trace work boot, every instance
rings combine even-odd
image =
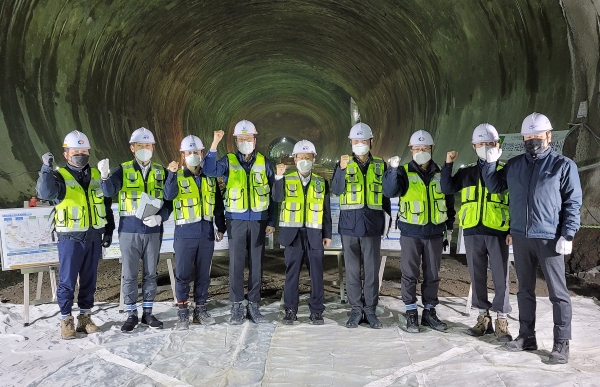
[[[149,326],[150,328],[157,329],[162,329],[163,327],[163,323],[157,319],[155,317],[151,312],[144,312],[142,315],[141,324]]]
[[[509,331],[508,328],[508,323],[507,319],[496,319],[495,324],[495,334],[499,342],[508,342],[512,341],[512,336]]]
[[[552,364],[564,364],[568,363],[569,355],[569,340],[556,340],[555,338],[552,351],[549,357],[548,362]]]
[[[411,333],[419,333],[418,313],[417,309],[406,310],[406,330]]]
[[[180,308],[178,311],[178,320],[175,326],[176,331],[177,330],[188,330],[189,328],[189,309],[187,308]]]
[[[138,318],[137,314],[130,313],[126,321],[121,328],[121,331],[125,333],[129,333],[133,331],[136,327],[138,324]]]
[[[231,315],[229,323],[233,325],[239,325],[243,323],[244,317],[242,306],[242,302],[234,302],[231,309]]]
[[[211,325],[215,324],[215,320],[214,319],[207,311],[207,309],[205,305],[199,305],[201,306],[197,306],[194,308],[193,317],[193,324]]]
[[[444,331],[447,329],[447,324],[439,320],[435,308],[431,308],[429,309],[424,309],[422,316],[421,325],[426,326],[430,326],[433,330]]]
[[[297,312],[295,309],[291,308],[285,308],[285,315],[282,319],[281,322],[286,325],[293,325],[293,322],[297,320],[297,315],[296,317]]]
[[[79,314],[78,318],[78,322],[76,330],[78,332],[90,334],[99,331],[99,327],[95,325],[91,318],[91,311],[87,311],[83,314]]]
[[[514,340],[506,343],[504,347],[507,350],[512,352],[536,350],[538,349],[535,335],[525,336],[520,335]]]
[[[267,319],[260,313],[259,308],[259,303],[249,302],[247,308],[247,318],[251,320],[253,322],[257,324],[262,323],[266,323]]]
[[[324,319],[322,315],[322,313],[311,313],[310,318],[312,325],[324,325]]]
[[[351,312],[351,314],[347,322],[346,323],[346,327],[349,328],[357,328],[361,320],[363,314],[361,310],[353,308]]]
[[[366,320],[369,324],[371,328],[376,329],[382,329],[383,327],[382,323],[380,322],[374,313],[365,313],[365,318]]]
[[[469,328],[466,333],[469,335],[477,337],[482,336],[486,334],[490,334],[494,333],[494,328],[493,330],[491,318],[489,315],[479,315],[477,319],[477,323],[473,328]],[[498,319],[495,323],[497,324]]]
[[[61,338],[65,340],[68,340],[76,338],[76,334],[74,320],[73,316],[67,316],[66,318],[61,320]]]

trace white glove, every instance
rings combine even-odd
[[[572,253],[572,248],[573,242],[571,241],[567,241],[562,235],[557,242],[556,247],[556,251],[558,254],[567,255]]]
[[[98,170],[100,171],[102,180],[103,179],[107,179],[109,176],[110,171],[109,166],[109,159],[103,159],[98,162]]]
[[[146,217],[143,221],[144,224],[149,227],[153,227],[160,226],[162,222],[162,219],[160,215],[153,215]]]
[[[398,156],[394,156],[390,159],[389,164],[391,168],[397,168],[399,168],[398,167],[400,163],[401,158]]]
[[[452,240],[452,231],[446,231],[446,236],[445,240],[448,244],[449,246]]]
[[[492,147],[487,150],[486,155],[486,160],[488,163],[492,163],[497,162],[500,157],[502,153],[501,149],[496,147]]]

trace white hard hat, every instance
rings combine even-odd
[[[197,136],[191,135],[189,135],[183,139],[180,146],[180,151],[196,151],[205,149],[205,148],[201,140]]]
[[[247,120],[242,120],[235,125],[233,136],[250,135],[256,135],[258,134],[256,130],[255,125],[251,122]]]
[[[292,156],[294,156],[300,153],[311,153],[316,156],[317,154],[316,149],[313,143],[307,140],[302,140],[298,142],[297,142],[294,147],[293,149]]]
[[[521,131],[521,135],[532,135],[544,133],[552,130],[552,126],[549,120],[545,115],[538,113],[532,113],[524,119],[522,124]]]
[[[434,142],[432,137],[427,131],[423,130],[419,130],[412,134],[409,141],[409,146],[419,146],[423,145],[428,146],[433,146]]]
[[[84,134],[76,130],[71,132],[64,138],[63,145],[64,148],[83,149],[90,149],[91,147],[88,137]]]
[[[130,140],[130,144],[133,143],[144,143],[155,144],[155,140],[153,135],[152,132],[144,127],[143,127],[136,129],[132,134]]]
[[[360,122],[352,126],[348,138],[351,139],[369,139],[373,138],[373,136],[371,128],[366,124]]]
[[[472,144],[475,144],[485,142],[495,142],[499,141],[499,135],[495,127],[488,123],[484,123],[477,126],[474,130],[472,136]]]

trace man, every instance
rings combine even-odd
[[[137,309],[139,260],[143,265],[142,292],[143,299],[141,323],[152,328],[162,328],[163,324],[152,314],[153,304],[156,293],[157,267],[162,239],[162,223],[169,218],[172,206],[171,201],[165,201],[157,214],[148,216],[142,220],[135,216],[143,193],[158,199],[163,199],[163,188],[167,171],[158,163],[151,162],[155,143],[154,137],[150,130],[142,127],[133,132],[130,139],[130,149],[135,158],[118,166],[110,176],[109,159],[102,160],[97,164],[102,176],[102,189],[105,195],[111,197],[118,194],[119,206],[119,241],[122,258],[123,286],[122,290],[127,311],[127,319],[120,330],[125,333],[131,333],[139,323]]]
[[[459,214],[460,225],[463,229],[467,260],[471,281],[473,305],[480,310],[476,325],[467,331],[468,335],[477,336],[495,333],[498,341],[507,342],[513,340],[508,329],[507,315],[512,310],[509,299],[508,245],[506,241],[509,227],[508,195],[506,191],[494,194],[488,192],[481,176],[481,171],[485,163],[487,149],[499,146],[499,134],[492,125],[485,123],[477,126],[472,133],[472,147],[478,157],[477,162],[461,169],[452,177],[453,164],[458,156],[458,151],[447,152],[446,163],[441,171],[441,188],[445,195],[452,195],[461,191],[462,202]],[[488,301],[487,280],[488,256],[494,285],[495,295],[492,303]],[[490,309],[497,314],[494,331],[490,314]],[[499,162],[498,168],[502,168],[504,164]]]
[[[268,320],[259,311],[260,292],[262,281],[262,263],[265,247],[265,236],[274,232],[277,206],[271,203],[271,190],[274,179],[272,163],[256,150],[256,128],[252,122],[244,120],[236,123],[233,134],[238,151],[226,155],[217,161],[217,147],[224,135],[224,131],[215,131],[213,142],[204,162],[204,173],[211,177],[223,177],[226,181],[226,188],[224,197],[226,224],[229,243],[230,265],[230,299],[233,303],[231,311],[230,324],[237,325],[243,323],[244,317],[242,302],[247,297],[247,317],[255,323],[263,323]],[[246,253],[248,253],[249,270],[248,291],[246,295],[244,288],[244,272]]]
[[[397,225],[401,232],[400,240],[402,255],[400,262],[402,274],[401,284],[403,301],[406,307],[406,331],[413,333],[419,333],[416,287],[420,274],[419,267],[422,262],[423,280],[421,287],[422,302],[424,307],[421,324],[442,332],[447,329],[447,325],[438,319],[435,307],[438,303],[439,273],[444,245],[450,243],[455,218],[454,199],[452,195],[443,195],[440,183],[440,170],[437,164],[431,160],[434,143],[432,136],[424,130],[419,130],[412,135],[409,143],[413,160],[399,169],[400,158],[396,156],[390,160],[390,168],[386,171],[383,181],[383,192],[388,198],[400,196]]]
[[[169,172],[164,189],[164,199],[173,201],[175,227],[174,244],[176,267],[175,273],[176,281],[175,287],[178,304],[178,321],[175,329],[182,330],[189,329],[189,320],[188,297],[190,289],[191,274],[194,273],[194,302],[193,323],[211,325],[216,322],[208,313],[206,304],[210,282],[210,272],[215,241],[221,241],[226,230],[222,197],[216,179],[207,177],[202,170],[203,143],[197,136],[189,135],[181,141],[180,151],[186,167],[179,169],[179,162],[173,161],[168,165]],[[218,230],[215,238],[213,220]]]
[[[57,300],[61,313],[61,339],[72,339],[76,337],[76,332],[93,333],[100,330],[91,319],[91,309],[94,304],[94,295],[96,288],[97,270],[102,248],[110,246],[115,225],[111,205],[111,198],[103,196],[100,186],[100,171],[89,166],[89,152],[91,145],[86,135],[74,130],[66,136],[63,142],[63,155],[67,162],[64,167],[53,170],[54,155],[49,152],[42,156],[43,163],[36,188],[38,197],[55,203],[54,216],[55,228],[58,235],[58,250],[60,267]],[[74,291],[79,276],[78,306],[80,310],[76,329],[71,315],[74,298]]]
[[[565,276],[564,254],[570,254],[572,250],[572,241],[580,226],[580,209],[582,202],[582,192],[576,165],[572,160],[555,152],[550,146],[552,135],[552,127],[548,117],[538,113],[533,113],[524,119],[521,129],[526,152],[509,160],[504,168],[497,170],[497,162],[501,154],[501,149],[494,147],[486,150],[486,163],[482,172],[486,187],[493,193],[500,193],[507,189],[510,195],[511,237],[519,286],[517,297],[519,310],[519,336],[504,346],[511,351],[536,350],[535,323],[536,300],[535,295],[536,272],[539,264],[547,283],[550,300],[553,306],[554,330],[554,344],[548,362],[563,364],[568,362],[571,333],[572,307]]]
[[[364,317],[372,329],[381,329],[383,326],[376,316],[376,307],[378,303],[381,237],[385,228],[385,213],[391,214],[390,200],[382,195],[382,179],[386,166],[384,160],[369,153],[374,143],[371,127],[363,123],[357,123],[350,129],[349,137],[353,155],[342,155],[334,170],[331,190],[333,194],[340,196],[340,214],[338,230],[341,235],[345,264],[348,301],[352,308],[346,327],[356,328]],[[361,265],[364,272],[364,286],[361,277]]]
[[[275,202],[281,202],[279,242],[285,249],[286,276],[284,290],[285,315],[282,320],[282,324],[291,325],[296,321],[299,302],[299,291],[298,287],[300,272],[304,261],[308,269],[311,281],[311,293],[309,305],[310,313],[310,319],[313,325],[321,325],[325,323],[322,314],[325,308],[323,302],[324,294],[323,271],[324,248],[331,244],[332,227],[329,192],[329,188],[325,179],[312,172],[313,165],[317,154],[313,143],[303,139],[295,144],[292,155],[298,171],[290,173],[284,176],[286,165],[282,164],[277,165],[277,173],[272,195]]]

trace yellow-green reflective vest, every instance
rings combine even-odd
[[[357,162],[353,161],[349,163],[346,168],[346,181],[345,190],[340,196],[340,209],[345,210],[360,209],[366,205],[369,209],[382,210],[382,203],[383,199],[382,188],[382,179],[384,171],[384,164],[383,159],[373,156],[367,170],[366,179]]]
[[[163,189],[165,178],[165,174],[163,166],[157,163],[152,163],[148,172],[147,181],[145,182],[141,171],[135,169],[133,160],[121,164],[123,173],[123,182],[121,190],[119,193],[119,216],[130,216],[135,215],[143,192],[155,198],[163,200]]]
[[[198,222],[202,220],[212,221],[214,215],[214,211],[216,199],[216,190],[218,186],[216,179],[209,177],[203,177],[201,180],[201,188],[199,189],[193,176],[184,176],[184,170],[180,169],[177,173],[178,194],[173,203],[174,211],[173,211],[175,223],[177,225],[189,224]]]
[[[408,168],[408,164],[403,165],[408,178],[408,189],[405,195],[400,198],[398,214],[398,220],[409,224],[420,225],[424,225],[430,222],[437,225],[443,223],[448,219],[447,212],[447,207],[444,194],[442,193],[439,172],[435,173],[428,186],[423,181],[417,172],[409,172]]]
[[[460,226],[464,228],[471,228],[476,226],[481,222],[485,226],[492,229],[503,231],[509,230],[509,204],[508,191],[501,193],[490,193],[481,183],[481,179],[479,176],[477,185],[464,187],[461,191],[461,198],[462,204],[459,213]],[[503,169],[504,163],[499,163],[497,170]]]
[[[269,205],[269,195],[271,191],[268,182],[266,171],[266,163],[263,155],[257,152],[251,169],[248,175],[237,158],[236,154],[228,153],[229,171],[224,198],[225,210],[231,213],[241,213],[245,212],[249,209],[255,212],[261,212],[267,210]]]
[[[91,172],[91,177],[87,192],[85,192],[83,188],[66,168],[59,168],[58,171],[63,178],[66,186],[65,197],[59,204],[55,206],[55,226],[57,232],[84,232],[88,230],[90,226],[96,229],[102,229],[106,224],[106,208],[104,202],[104,195],[100,186],[101,178],[99,170],[95,168],[90,168]]]
[[[304,188],[301,180],[296,171],[284,176],[285,198],[281,206],[279,226],[284,227],[305,227],[309,228],[322,229],[325,195],[325,179],[313,173],[307,186],[306,196],[304,193]]]

